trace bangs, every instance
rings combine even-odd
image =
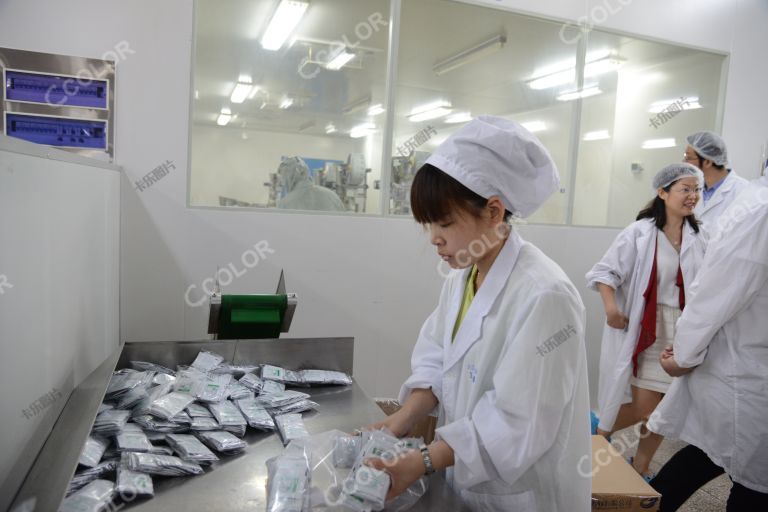
[[[486,199],[473,192],[456,180],[430,164],[425,164],[417,171],[412,184],[410,194],[410,199],[412,214],[416,221],[421,224],[438,223],[445,220],[459,211],[464,211],[476,216],[487,203]]]

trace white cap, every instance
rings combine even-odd
[[[520,217],[528,217],[538,209],[560,186],[559,176],[554,162],[546,149],[536,137],[518,123],[507,119],[491,116],[480,116],[450,135],[425,162],[441,170],[477,194],[486,199],[498,194],[507,210]]]

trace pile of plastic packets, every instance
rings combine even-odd
[[[111,505],[154,497],[153,478],[201,475],[204,469],[224,457],[244,451],[248,444],[242,439],[248,427],[261,431],[278,431],[285,444],[306,434],[301,413],[318,409],[318,404],[310,400],[310,395],[296,390],[286,390],[286,386],[351,385],[352,379],[343,372],[320,370],[295,371],[268,365],[235,366],[225,362],[221,356],[202,350],[190,366],[181,366],[175,371],[152,363],[131,361],[131,368],[114,372],[90,434],[82,450],[78,466],[60,512],[101,512]]]

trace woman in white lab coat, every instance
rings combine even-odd
[[[636,455],[632,459],[633,467],[648,480],[653,476],[649,471],[649,464],[663,438],[646,430],[644,423],[664,396],[672,379],[660,367],[659,355],[674,339],[674,326],[689,296],[689,288],[703,260],[706,244],[705,235],[700,231],[693,211],[698,201],[703,179],[701,171],[688,163],[669,165],[657,173],[652,183],[658,194],[644,211],[638,215],[638,220],[623,230],[603,257],[586,275],[589,288],[600,291],[607,318],[602,339],[598,399],[600,421],[598,432],[606,436],[613,432],[641,423],[641,437]]]
[[[662,435],[681,439],[691,444],[673,456],[650,484],[662,493],[661,510],[667,512],[675,511],[700,487],[725,471],[734,482],[726,511],[768,511],[768,176],[751,183],[721,218],[723,229],[711,241],[699,276],[694,284],[693,297],[680,319],[673,349],[663,354],[662,365],[670,374],[678,377],[648,423],[649,429]]]
[[[590,508],[591,483],[588,468],[579,470],[579,463],[590,459],[589,404],[584,336],[584,309],[579,294],[562,270],[536,247],[522,240],[505,220],[512,214],[529,216],[560,186],[557,171],[547,151],[535,137],[517,123],[487,115],[471,121],[448,138],[417,173],[411,189],[411,204],[416,220],[429,228],[431,240],[441,258],[454,269],[444,284],[437,307],[422,327],[412,357],[412,373],[400,391],[401,409],[374,427],[386,427],[399,436],[406,435],[415,422],[433,412],[438,414],[437,441],[388,463],[378,459],[369,463],[390,473],[392,481],[389,498],[395,497],[426,472],[447,468],[447,480],[474,511],[587,512]]]

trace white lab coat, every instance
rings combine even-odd
[[[612,430],[622,404],[631,402],[630,380],[632,373],[632,358],[640,333],[645,306],[644,294],[647,288],[651,274],[657,234],[664,236],[651,219],[642,219],[631,224],[620,233],[603,257],[586,275],[588,287],[597,291],[597,284],[602,283],[614,288],[617,308],[630,319],[626,330],[616,329],[604,324],[601,348],[598,399],[600,429],[607,431]],[[684,224],[681,252],[681,265],[687,303],[690,297],[690,287],[703,260],[706,247],[706,235],[702,230],[697,235],[686,220]]]
[[[718,228],[718,219],[722,214],[733,202],[738,195],[750,181],[739,176],[735,171],[731,170],[724,179],[724,181],[709,200],[705,202],[702,197],[694,209],[694,213],[701,223],[701,227],[711,236],[716,235]]]
[[[682,367],[695,368],[691,373],[675,380],[649,422],[649,429],[662,435],[681,439],[700,448],[735,481],[758,492],[768,493],[768,176],[752,183],[724,215],[734,221],[720,238],[712,241],[693,291],[694,295],[680,319],[674,344],[675,360]]]
[[[323,211],[345,211],[344,206],[337,194],[331,190],[326,188],[314,185],[310,180],[298,182],[288,194],[277,202],[277,207],[284,209]]]
[[[401,388],[400,401],[404,401],[412,390],[431,388],[439,402],[437,435],[451,446],[455,454],[455,465],[447,471],[448,481],[474,511],[586,512],[590,510],[591,480],[588,383],[584,337],[584,308],[578,293],[563,271],[539,250],[512,231],[472,303],[452,343],[451,339],[469,270],[453,272],[444,284],[437,308],[423,326],[412,356],[412,375]]]

